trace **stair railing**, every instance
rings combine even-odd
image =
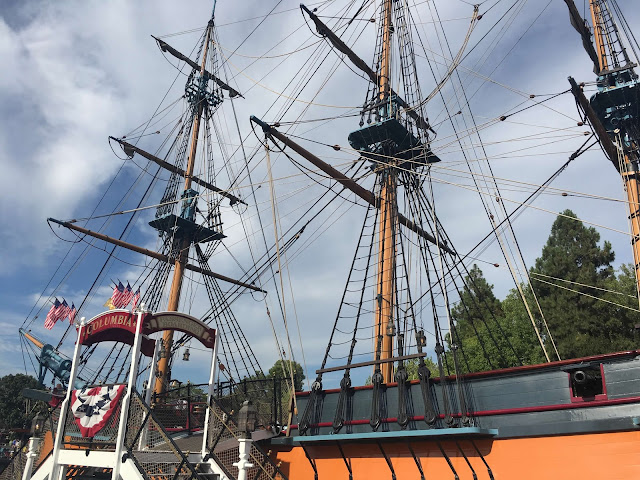
[[[204,460],[212,457],[229,478],[237,478],[237,468],[232,464],[238,461],[239,445],[238,441],[244,433],[240,431],[233,416],[224,410],[217,400],[212,397],[209,407],[210,411],[209,426],[207,453]],[[283,474],[278,465],[273,462],[270,457],[256,442],[252,442],[249,457],[254,466],[247,472],[247,478],[255,480],[286,480],[287,477]]]
[[[164,428],[153,411],[143,400],[137,392],[133,392],[125,439],[125,447],[126,451],[121,461],[131,458],[136,466],[145,478],[164,478],[168,480],[202,480],[202,478],[186,456],[177,445],[171,436]],[[146,450],[140,450],[138,446],[142,433],[146,429]],[[168,448],[161,450],[155,450],[160,446]],[[170,461],[166,460],[168,456],[173,457]]]

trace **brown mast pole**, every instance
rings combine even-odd
[[[380,360],[393,358],[393,338],[390,334],[393,328],[394,321],[395,269],[396,265],[395,252],[397,202],[396,193],[396,175],[392,159],[389,159],[390,166],[379,174],[383,177],[380,195],[379,238],[377,285],[377,297],[375,313],[376,331],[376,338],[380,344]],[[390,115],[389,95],[390,89],[390,73],[392,22],[392,0],[383,0],[383,31],[380,74],[379,79],[379,98],[383,112],[382,117],[387,119]],[[393,381],[393,363],[387,362],[380,365],[384,383],[389,383]]]
[[[185,267],[187,263],[191,240],[185,237],[182,241],[180,246],[180,250],[174,265],[174,273],[167,308],[168,311],[177,311],[179,304],[180,294],[184,275]],[[162,340],[166,354],[158,360],[158,373],[154,388],[154,393],[159,394],[164,392],[170,380],[169,360],[171,348],[173,341],[173,330],[168,330],[164,332]],[[191,145],[185,172],[185,178],[184,189],[187,190],[191,188],[198,141],[200,123],[204,108],[204,101],[202,98],[197,107],[197,111],[193,123]],[[209,22],[200,71],[200,75],[204,75],[206,68],[206,61],[212,26]]]
[[[600,6],[598,0],[590,0],[590,9],[592,18],[595,47],[599,63],[600,71],[606,70],[608,66],[604,47],[603,32],[603,22],[602,22]]]
[[[634,163],[627,152],[622,151],[622,142],[619,140],[617,149],[623,157],[622,165],[620,165],[620,171],[627,196],[630,224],[632,236],[631,240],[634,262],[636,278],[636,290],[640,300],[640,176],[640,172],[637,171],[637,158]],[[605,40],[603,35],[605,26],[602,16],[601,0],[590,0],[590,8],[593,24],[595,47],[599,62],[601,72],[608,69],[608,64],[606,55]],[[616,164],[619,157],[610,158]]]

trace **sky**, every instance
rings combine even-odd
[[[70,219],[90,217],[137,206],[150,175],[138,157],[128,160],[108,143],[108,136],[125,136],[147,122],[159,105],[166,106],[181,97],[186,77],[175,60],[161,53],[150,35],[160,36],[185,53],[191,52],[209,18],[212,1],[183,2],[115,0],[111,1],[27,2],[5,1],[0,8],[0,52],[4,74],[0,76],[0,219],[3,225],[0,235],[0,374],[34,372],[33,358],[26,354],[17,331],[23,325],[46,342],[57,343],[65,328],[58,324],[50,333],[42,327],[49,301],[54,295],[80,304],[106,258],[106,245],[95,243],[90,247],[62,229],[49,227],[46,218]],[[564,2],[484,1],[479,8],[482,18],[470,35],[462,64],[425,109],[438,134],[431,147],[443,161],[432,170],[437,213],[458,252],[468,252],[491,228],[466,167],[465,154],[480,174],[489,176],[488,165],[473,160],[487,156],[494,176],[500,180],[502,201],[510,212],[565,161],[587,138],[570,94],[555,95],[568,89],[567,75],[588,82],[595,79],[577,33],[571,27]],[[262,244],[254,211],[259,207],[269,241],[273,242],[271,195],[260,136],[250,130],[249,114],[282,123],[282,130],[297,135],[304,146],[340,169],[354,161],[345,137],[358,126],[358,117],[290,126],[289,121],[357,113],[368,87],[306,24],[296,1],[217,1],[216,20],[224,76],[245,98],[225,101],[217,116],[225,139],[220,152],[232,157],[231,172],[240,169],[239,128],[248,154],[256,151],[255,205],[247,187],[235,191],[248,200],[249,241],[233,208],[223,207],[227,248],[212,257],[212,269],[238,279]],[[289,330],[294,358],[306,365],[309,378],[322,360],[358,236],[364,209],[346,201],[317,220],[291,251],[283,284]],[[596,148],[575,160],[544,194],[513,223],[527,268],[540,253],[557,213],[570,208],[613,244],[617,264],[632,262],[621,178]],[[464,1],[435,1],[443,29],[435,26],[433,1],[414,1],[413,20],[418,25],[416,65],[423,95],[430,93],[465,40],[474,8]],[[272,331],[284,342],[285,328],[274,291],[281,288],[279,275],[265,287],[268,299],[244,293],[232,308],[263,368],[268,369],[279,356]],[[328,181],[310,170],[305,177],[285,156],[271,153],[280,232],[286,230],[301,210],[314,205]],[[136,281],[146,260],[118,250],[81,314],[89,318],[101,312],[112,288],[111,280]],[[514,285],[495,243],[475,259],[502,299]],[[377,24],[363,21],[348,31],[348,43],[366,60],[371,62]],[[206,379],[206,352],[191,344],[192,363],[177,362],[173,375],[197,382]],[[158,250],[157,235],[145,224],[154,216],[151,208],[139,213],[126,240]],[[184,310],[197,316],[209,307],[202,287],[189,282],[183,291]],[[126,215],[89,220],[86,226],[117,236],[130,217]],[[136,139],[142,148],[155,149],[180,105],[153,122],[162,133]],[[293,83],[317,55],[327,55],[322,68],[305,85]],[[328,23],[336,22],[342,2],[313,2]],[[455,142],[454,132],[472,128],[479,124],[484,150],[474,135],[463,135],[463,148]],[[619,3],[633,29],[640,17],[628,1]],[[545,103],[497,122],[499,116],[526,108],[543,99]],[[460,101],[462,81],[473,116]],[[491,184],[484,196],[495,203],[498,196]],[[62,350],[69,354],[74,342],[67,337]],[[151,196],[144,205],[156,203],[161,192]],[[221,181],[229,174],[218,165]],[[481,187],[488,176],[475,176]],[[484,35],[502,17],[499,27]],[[267,307],[275,324],[271,329]],[[341,145],[339,153],[329,146]]]

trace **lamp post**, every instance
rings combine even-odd
[[[255,465],[248,461],[251,445],[251,434],[255,429],[257,421],[257,410],[250,400],[245,400],[238,413],[237,421],[240,432],[240,437],[238,438],[239,446],[239,461],[232,465],[238,467],[238,480],[247,480],[247,470]]]

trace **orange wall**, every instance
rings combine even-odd
[[[580,479],[617,480],[640,479],[640,431],[497,440],[476,440],[475,442],[491,468],[496,480],[505,479],[533,480]],[[353,472],[354,480],[363,480],[379,478],[387,480],[391,479],[391,472],[376,443],[366,444],[344,443],[342,447]],[[333,445],[317,446],[308,445],[307,450],[311,458],[316,460],[319,480],[348,479],[348,472],[337,446]],[[412,442],[412,447],[421,463],[426,479],[444,479],[454,477],[435,441]],[[313,479],[313,471],[301,447],[276,450],[272,447],[277,462],[282,462],[280,467],[289,480]],[[405,443],[382,443],[383,448],[391,460],[398,480],[420,478],[418,469]],[[461,480],[473,478],[469,467],[453,441],[441,442]],[[467,456],[479,479],[489,479],[487,470],[469,440],[458,440],[459,444]]]

